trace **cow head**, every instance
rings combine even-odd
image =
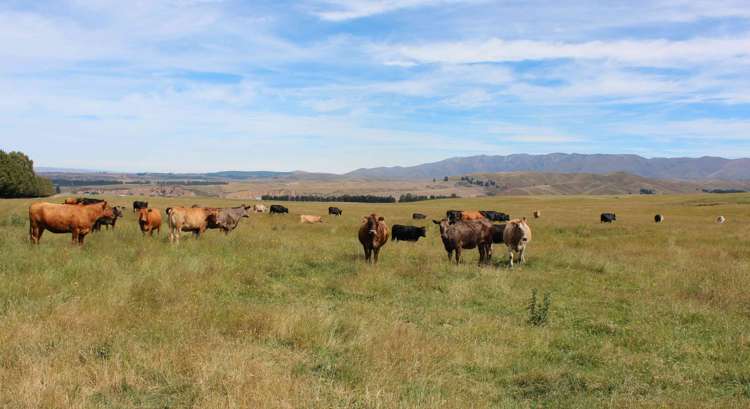
[[[378,226],[380,222],[384,221],[385,218],[376,216],[374,213],[364,219],[367,227],[368,233],[371,236],[375,236],[377,233]]]
[[[139,223],[148,223],[149,212],[150,213],[151,213],[153,209],[152,209],[143,208],[139,209],[139,215],[138,217]]]
[[[119,217],[118,218],[123,216],[123,208],[120,206],[115,206],[113,209],[113,213],[115,217]]]
[[[419,236],[424,237],[426,237],[426,228],[424,227],[420,227],[418,230]]]
[[[444,237],[448,228],[452,222],[447,218],[445,218],[439,221],[433,219],[433,223],[437,224],[439,226],[441,237]]]

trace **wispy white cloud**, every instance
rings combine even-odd
[[[430,6],[437,6],[450,3],[469,2],[468,0],[324,0],[321,5],[317,7],[313,13],[321,19],[335,22],[361,18],[387,13],[399,10]]]

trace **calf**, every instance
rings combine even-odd
[[[144,208],[148,208],[148,202],[140,201],[134,201],[133,204],[133,211],[134,213],[139,211],[139,210]]]
[[[383,217],[379,217],[374,213],[363,219],[363,223],[358,230],[358,238],[364,249],[365,257],[367,262],[371,262],[371,258],[374,254],[374,259],[373,263],[377,263],[380,249],[386,244],[389,238],[389,229],[385,222]]]
[[[421,237],[426,237],[426,228],[422,227],[403,225],[396,224],[392,226],[391,236],[392,240],[397,241],[411,241],[416,242]]]
[[[479,252],[479,265],[489,263],[491,258],[492,248],[492,224],[486,220],[464,221],[459,221],[452,223],[447,218],[440,221],[433,220],[440,228],[441,239],[450,261],[455,250],[455,256],[456,264],[460,263],[462,249],[469,249],[478,248]]]
[[[159,209],[151,208],[140,208],[139,211],[138,220],[139,226],[144,236],[147,232],[153,238],[153,232],[156,231],[158,236],[160,233],[160,229],[162,222],[162,217]]]
[[[123,208],[119,206],[116,206],[112,208],[106,208],[102,216],[98,219],[97,219],[92,228],[92,231],[100,231],[102,225],[107,226],[107,230],[111,226],[114,230],[118,218],[123,217]]]
[[[91,231],[93,225],[102,215],[107,207],[107,202],[96,203],[89,205],[72,206],[63,204],[57,204],[41,202],[39,203],[33,203],[29,208],[29,231],[30,241],[34,244],[38,244],[44,231],[48,230],[54,233],[72,233],[72,243],[83,244],[85,236]]]
[[[614,221],[616,221],[616,217],[615,213],[602,213],[600,216],[600,223],[611,223]]]
[[[491,221],[495,221],[500,222],[507,221],[511,220],[509,215],[502,212],[492,211],[480,211],[479,213],[481,214],[487,219]]]
[[[412,215],[412,219],[418,220],[421,219],[426,219],[426,215],[425,215],[421,213],[413,213]]]
[[[288,213],[288,208],[285,207],[280,205],[271,205],[270,208],[270,214],[281,214]]]
[[[329,207],[328,210],[328,214],[330,215],[334,215],[338,216],[342,215],[342,211],[340,208],[336,207]]]

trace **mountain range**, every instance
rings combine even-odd
[[[393,167],[362,168],[348,173],[344,176],[362,179],[429,179],[480,173],[515,172],[589,173],[598,174],[607,174],[615,172],[625,172],[647,178],[681,180],[750,180],[750,158],[730,159],[706,156],[697,158],[645,158],[637,155],[621,154],[576,154],[552,153],[543,155],[515,154],[505,156],[497,155],[486,155],[450,158],[436,162],[406,167],[397,166]]]

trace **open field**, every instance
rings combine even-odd
[[[292,216],[253,215],[228,236],[212,230],[198,241],[186,236],[177,247],[167,242],[166,225],[158,239],[142,238],[132,212],[118,222],[118,229],[87,236],[84,248],[70,246],[70,236],[45,233],[38,248],[27,243],[27,208],[31,200],[0,200],[0,407],[293,408],[618,407],[689,407],[750,408],[750,194],[672,196],[534,196],[446,200],[404,204],[339,204],[345,215],[318,225],[299,225],[297,214],[324,214],[329,203],[286,203]],[[478,268],[476,251],[470,251],[461,267],[448,263],[436,227],[428,220],[415,223],[429,225],[427,238],[417,243],[387,243],[378,266],[366,265],[355,233],[361,216],[374,210],[389,223],[412,224],[409,215],[416,210],[437,218],[448,209],[496,209],[520,217],[541,209],[543,218],[530,220],[534,236],[528,250],[528,264],[509,270],[503,248],[495,246],[494,267]],[[534,288],[552,295],[549,324],[537,328],[528,324],[526,306]],[[204,198],[147,198],[156,207],[179,204],[236,205],[239,201]],[[597,217],[603,211],[616,211],[618,222],[603,226]],[[664,224],[653,224],[654,213],[666,215]],[[728,217],[724,226],[712,223],[718,214]],[[126,198],[111,198],[114,204],[130,205]]]

